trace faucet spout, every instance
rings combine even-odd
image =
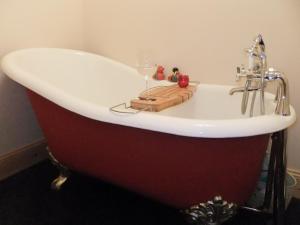
[[[229,94],[229,95],[233,95],[235,93],[240,92],[244,92],[245,88],[243,87],[238,87],[230,89]]]
[[[230,89],[229,94],[230,95],[232,95],[239,92],[243,92],[245,91],[245,87],[238,87]],[[247,90],[248,92],[255,91],[256,91],[260,89],[259,87],[251,87]]]

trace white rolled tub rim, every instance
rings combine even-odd
[[[34,76],[29,72],[22,70],[17,64],[14,58],[16,54],[37,49],[25,49],[12,52],[3,57],[1,64],[3,70],[10,78],[31,90],[62,107],[76,113],[91,119],[109,123],[167,133],[177,135],[193,137],[220,138],[243,137],[272,133],[286,128],[290,126],[295,122],[296,118],[295,110],[291,106],[291,116],[285,116],[270,114],[261,116],[232,119],[207,120],[169,116],[151,112],[142,112],[132,115],[121,115],[116,113],[112,113],[109,108],[81,99],[77,96],[76,97]],[[51,50],[63,51],[73,54],[86,54],[90,56],[94,56],[127,68],[127,66],[104,57],[94,54],[76,50],[62,49],[57,49],[51,48]],[[47,52],[48,48],[42,48]],[[200,84],[205,86],[207,84]],[[133,69],[129,67],[127,69]]]

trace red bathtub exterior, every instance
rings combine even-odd
[[[217,139],[211,138],[200,138],[186,137],[100,122],[78,115],[55,104],[31,91],[27,91],[52,153],[64,165],[74,170],[108,181],[157,200],[163,203],[179,208],[185,208],[200,202],[205,202],[220,194],[227,201],[243,204],[248,200],[256,185],[270,135],[262,135],[250,137]]]

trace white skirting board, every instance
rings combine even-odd
[[[47,158],[48,154],[46,148],[47,145],[45,139],[43,139],[33,143],[0,156],[0,180],[3,180],[25,169],[30,167]]]
[[[287,169],[288,173],[289,173],[297,178],[300,178],[300,170],[298,170],[289,168]]]
[[[300,179],[300,171],[295,169],[288,168],[287,170],[288,174],[289,174],[294,178],[296,179],[296,184],[297,182],[296,186],[300,187],[300,183],[299,185]]]

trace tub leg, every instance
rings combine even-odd
[[[227,203],[227,202],[223,200],[221,196],[217,196],[211,201],[206,202],[208,203],[201,203],[197,205],[192,206],[189,208],[181,211],[186,215],[186,216],[189,223],[199,225],[219,225],[221,224],[235,215],[237,210],[237,205],[233,203]]]
[[[276,152],[276,158],[274,172],[275,176],[274,177],[274,185],[273,204],[273,208],[274,224],[277,225],[284,225],[285,223],[285,206],[286,200],[285,202],[286,192],[285,180],[286,170],[286,148],[287,134],[287,130],[285,130],[274,133],[272,137],[273,143],[272,150]]]
[[[266,188],[264,200],[261,210],[247,207],[241,207],[247,209],[253,211],[264,213],[272,212],[273,217],[274,225],[285,225],[286,191],[286,185],[285,181],[286,171],[286,165],[287,161],[286,154],[287,130],[282,130],[272,134],[271,139],[272,137],[272,145],[269,165],[268,172]],[[273,200],[273,208],[271,206]]]
[[[51,186],[52,189],[57,191],[61,189],[62,186],[67,180],[70,175],[70,173],[69,169],[61,164],[53,155],[49,150],[48,146],[47,148],[48,152],[50,161],[51,161],[53,165],[54,165],[58,168],[59,172],[59,176],[55,179],[52,181]]]

